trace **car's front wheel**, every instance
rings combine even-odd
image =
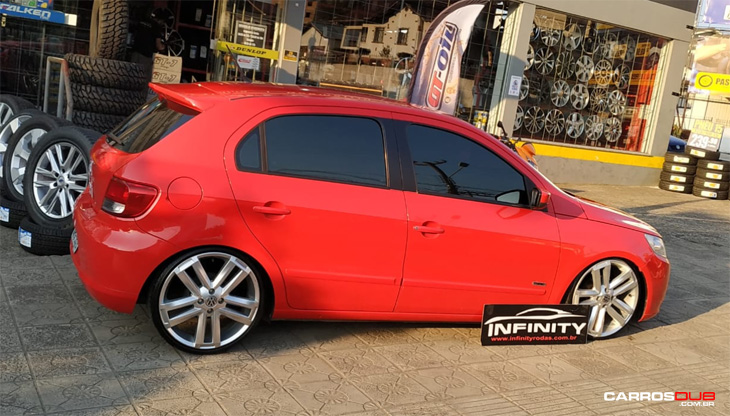
[[[580,276],[571,289],[567,298],[567,303],[574,304],[588,305],[590,309],[588,328],[588,335],[594,338],[604,338],[615,334],[625,327],[634,315],[638,307],[641,293],[639,279],[632,267],[624,261],[619,259],[607,259],[594,264],[590,267]]]
[[[264,293],[261,274],[256,267],[234,252],[222,249],[203,249],[186,254],[174,262],[155,278],[148,302],[154,323],[161,335],[173,346],[192,353],[205,354],[222,352],[242,339],[256,324],[263,314],[262,297]]]

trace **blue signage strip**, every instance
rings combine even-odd
[[[46,22],[76,26],[77,15],[67,14],[62,12],[39,8],[33,7],[29,7],[17,4],[4,3],[0,2],[0,14],[5,14],[10,16],[28,19]]]

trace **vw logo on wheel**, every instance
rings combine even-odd
[[[206,299],[205,304],[208,307],[213,307],[217,305],[217,301],[216,297],[213,296]]]

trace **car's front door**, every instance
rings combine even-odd
[[[409,155],[402,163],[411,165],[407,170],[414,188],[405,192],[408,212],[408,242],[402,287],[396,307],[397,312],[442,313],[480,316],[484,304],[517,303],[544,303],[553,282],[559,259],[560,244],[557,221],[551,212],[530,209],[527,203],[528,193],[533,186],[529,179],[483,143],[470,139],[468,130],[454,125],[439,125],[423,119],[424,123],[402,122],[398,130],[401,140],[398,146]]]
[[[237,203],[246,223],[256,237],[275,259],[283,275],[288,304],[294,309],[360,311],[393,311],[402,274],[406,240],[406,210],[402,189],[393,189],[388,167],[387,153],[395,160],[395,152],[386,152],[386,123],[380,118],[331,113],[340,110],[308,108],[267,119],[240,141],[236,149],[236,167],[227,166]]]

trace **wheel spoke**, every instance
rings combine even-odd
[[[234,296],[226,296],[224,299],[227,304],[231,305],[245,308],[250,309],[254,309],[259,306],[259,302],[254,299],[250,299]]]
[[[46,205],[49,199],[55,199],[57,192],[58,194],[58,189],[56,188],[50,188],[49,190],[43,197],[39,202],[39,206],[42,207],[46,207]]]
[[[51,175],[53,175],[52,171],[53,172],[60,172],[61,170],[59,165],[52,150],[52,149],[49,148],[45,153],[45,155],[49,162],[51,166],[51,171],[52,169]]]
[[[190,297],[182,298],[160,304],[160,309],[166,311],[171,311],[179,309],[185,307],[194,305],[198,298],[194,296],[188,296]]]
[[[212,288],[217,288],[223,283],[230,273],[236,266],[236,265],[232,259],[229,259],[224,265],[218,273],[211,284]]]
[[[201,311],[198,309],[192,308],[168,320],[167,324],[165,324],[165,328],[170,328],[174,327],[195,317],[201,314]]]
[[[211,317],[212,333],[212,342],[215,348],[221,346],[221,334],[220,311],[214,311]]]
[[[228,296],[231,292],[234,289],[242,282],[246,279],[249,274],[251,270],[247,267],[243,269],[236,273],[227,285],[223,289],[221,296],[224,297]]]
[[[600,291],[601,285],[601,279],[600,272],[599,270],[594,268],[591,272],[592,279],[593,285],[592,289],[596,291]]]
[[[57,157],[57,162],[61,168],[64,168],[65,166],[64,158],[62,153],[62,149],[60,145],[58,144],[57,144],[53,146],[53,148]]]
[[[617,310],[611,305],[606,306],[606,310],[610,317],[617,321],[621,326],[625,325],[627,319]]]
[[[69,215],[69,212],[68,207],[70,202],[72,205],[72,202],[68,201],[68,196],[64,189],[60,189],[58,193],[58,199],[60,203],[61,213],[61,217],[65,217]]]
[[[181,281],[183,283],[193,296],[200,297],[200,289],[192,280],[185,270],[176,271],[176,274]]]
[[[592,306],[597,305],[597,300],[595,299],[587,299],[585,300],[580,302],[579,304],[581,305],[585,305]]]
[[[69,188],[67,189],[71,190],[76,191],[80,193],[84,191],[86,187],[87,186],[81,186],[74,183],[69,183]]]
[[[632,307],[627,304],[622,300],[618,298],[614,298],[612,305],[622,312],[627,315],[629,315],[633,314],[634,310]]]
[[[219,310],[222,315],[227,317],[237,322],[241,323],[245,325],[250,325],[252,320],[248,317],[240,313],[235,311],[228,308],[223,308]]]
[[[74,169],[70,167],[76,160],[77,152],[75,147],[71,146],[69,149],[68,153],[66,156],[65,163],[64,161],[63,166],[64,170],[69,171],[67,170],[72,170]]]
[[[200,348],[204,344],[205,340],[205,335],[208,317],[205,313],[201,311],[198,316],[198,321],[196,329],[195,338],[195,345],[194,343],[195,348]]]
[[[591,297],[598,296],[599,292],[594,289],[578,289],[580,290],[576,290],[576,294],[580,297]]]
[[[595,333],[600,335],[603,331],[603,329],[605,321],[606,309],[599,306],[597,314],[593,327]]]
[[[201,282],[206,289],[210,289],[212,288],[210,280],[206,271],[202,264],[200,262],[199,258],[195,257],[193,262],[191,266],[196,273]]]
[[[610,277],[611,269],[610,265],[607,265],[603,268],[602,273],[602,287],[605,288],[609,288],[610,282]]]

